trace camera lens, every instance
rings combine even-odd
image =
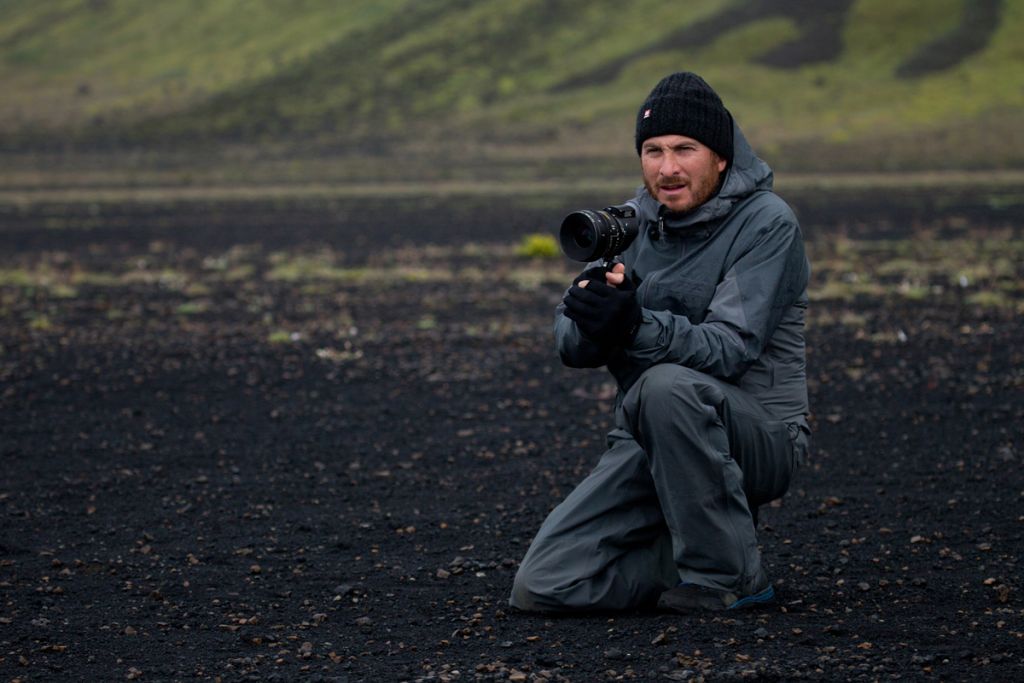
[[[563,220],[560,231],[560,245],[564,254],[575,261],[590,262],[600,258],[610,259],[623,251],[638,233],[635,209],[629,204],[597,210],[581,210],[571,213]]]
[[[572,213],[563,221],[560,238],[563,250],[569,258],[580,261],[592,260],[598,235],[594,221],[597,217],[593,212],[584,210]]]
[[[594,243],[594,235],[589,225],[584,224],[578,227],[582,228],[572,232],[572,237],[575,244],[581,248],[590,250]]]

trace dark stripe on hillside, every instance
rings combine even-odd
[[[925,45],[897,69],[896,76],[903,78],[916,78],[948,69],[955,66],[987,46],[998,27],[1003,6],[1002,0],[969,0],[964,3],[964,8],[960,24],[948,33]]]
[[[553,88],[554,92],[604,84],[615,79],[625,66],[637,59],[658,52],[699,48],[710,44],[725,34],[750,23],[778,17],[793,20],[801,34],[795,39],[777,46],[756,60],[774,67],[795,68],[808,64],[831,61],[837,58],[842,50],[841,34],[852,0],[820,0],[810,3],[799,0],[759,0],[754,2],[730,7],[706,19],[688,26],[630,55],[568,80]]]

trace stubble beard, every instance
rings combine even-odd
[[[719,172],[714,165],[710,165],[707,173],[696,184],[691,176],[690,180],[691,200],[681,207],[675,208],[669,207],[670,212],[679,214],[687,213],[696,209],[712,198],[718,193],[724,172]],[[654,199],[658,200],[658,188],[644,178],[644,184],[648,192]]]

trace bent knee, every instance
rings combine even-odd
[[[721,391],[707,375],[699,371],[673,364],[661,364],[649,368],[629,390],[623,403],[624,416],[630,431],[641,444],[645,445],[644,437],[645,429],[643,425],[665,424],[701,426],[719,419],[719,408],[724,398]]]
[[[552,587],[526,565],[522,565],[515,575],[509,601],[511,606],[523,611],[534,612],[551,612],[564,610],[565,606],[556,599]]]
[[[708,376],[696,370],[673,364],[660,364],[650,368],[642,374],[631,393],[636,392],[631,398],[638,406],[656,407],[663,406],[668,402],[682,402],[694,405],[707,402],[704,389],[708,384]]]

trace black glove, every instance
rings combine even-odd
[[[636,298],[636,286],[627,276],[618,287],[609,286],[604,278],[605,268],[591,268],[579,276],[564,297],[565,315],[575,322],[580,331],[587,337],[605,347],[625,346],[633,340],[642,318],[641,309]],[[586,287],[580,287],[579,282],[585,279],[590,279]]]
[[[587,280],[591,281],[598,280],[603,283],[606,283],[605,275],[609,270],[603,266],[595,266],[585,270],[573,280],[573,286],[577,286],[582,281]]]

